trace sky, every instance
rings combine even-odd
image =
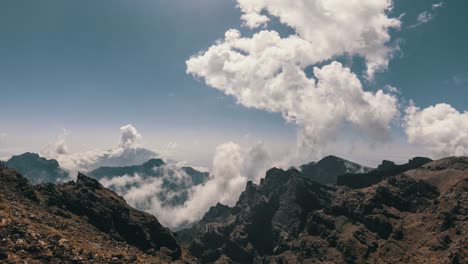
[[[448,155],[468,155],[468,50],[468,18],[464,13],[468,5],[466,1],[395,0],[391,9],[374,8],[372,1],[352,2],[342,7],[329,7],[338,14],[360,13],[358,6],[363,6],[362,19],[351,19],[344,25],[341,20],[325,20],[315,8],[303,8],[303,17],[290,18],[297,10],[287,8],[288,1],[270,1],[264,6],[257,6],[248,0],[179,0],[99,1],[45,0],[41,1],[5,0],[0,3],[0,158],[28,151],[42,152],[52,143],[65,137],[68,151],[78,153],[94,149],[108,149],[118,144],[121,127],[131,123],[141,135],[141,145],[171,158],[202,166],[211,166],[217,146],[231,141],[247,147],[261,142],[273,159],[293,163],[317,159],[326,154],[335,154],[373,167],[383,159],[402,161],[416,155],[436,157]],[[263,39],[253,39],[261,30],[274,30],[284,41],[271,53],[246,47],[264,41],[276,41],[276,36],[265,34]],[[222,49],[229,49],[231,56],[223,63],[234,63],[231,69],[220,69],[212,58],[218,58]],[[280,73],[290,74],[287,85],[279,85],[278,91],[269,91]],[[310,77],[293,86],[297,72],[286,70],[297,65]],[[270,76],[268,72],[277,70],[263,67],[259,60],[272,59],[265,65],[274,65],[279,61],[283,68]],[[319,97],[301,90],[314,84],[323,93]],[[376,31],[360,32],[367,23],[376,25]],[[235,57],[250,52],[251,56],[239,63]],[[383,69],[377,71],[369,70],[374,64]],[[264,83],[257,76],[266,73]],[[346,87],[334,87],[341,80]],[[364,44],[356,36],[368,38]],[[315,3],[321,0],[303,1],[296,2]],[[356,100],[347,102],[347,94]],[[344,104],[343,108],[335,107],[337,102]],[[258,70],[253,78],[248,74]],[[292,50],[298,54],[284,54]],[[262,23],[266,16],[269,24]],[[344,79],[334,80],[339,75]]]

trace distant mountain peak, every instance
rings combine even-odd
[[[57,160],[51,159],[50,160],[43,157],[36,153],[27,152],[20,155],[16,155],[11,158],[5,164],[10,167],[15,169],[25,176],[31,183],[36,184],[47,182],[55,182],[68,179],[69,175],[66,171],[61,168]]]
[[[101,189],[102,187],[102,186],[98,181],[87,176],[81,173],[78,173],[77,177],[76,184],[79,185],[86,187],[88,187],[94,189]]]
[[[345,185],[349,187],[356,188],[362,188],[371,186],[380,182],[386,178],[392,176],[414,169],[418,168],[432,161],[431,159],[423,157],[416,157],[409,160],[408,163],[398,165],[391,161],[385,160],[380,164],[376,170],[366,172],[348,173],[338,176],[337,183],[339,185]]]
[[[336,184],[338,176],[348,173],[367,172],[373,169],[356,163],[333,155],[330,155],[325,157],[317,162],[313,162],[300,166],[301,171],[304,176],[324,184]]]

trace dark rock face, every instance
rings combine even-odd
[[[325,184],[337,184],[337,177],[349,173],[363,173],[368,172],[373,169],[335,156],[328,156],[317,162],[318,163],[313,162],[300,166],[300,170],[304,176],[320,183]]]
[[[56,160],[49,160],[39,156],[38,154],[32,153],[25,153],[21,155],[14,156],[6,162],[6,165],[10,167],[15,169],[25,177],[33,184],[37,184],[45,182],[50,182],[54,183],[61,180],[66,180],[69,176],[68,172],[67,172],[61,168]]]
[[[84,175],[79,174],[76,182],[70,182],[59,185],[46,183],[35,186],[30,185],[26,179],[16,171],[2,163],[0,167],[0,236],[3,240],[0,244],[0,262],[7,261],[14,263],[19,259],[34,263],[87,263],[91,260],[97,263],[132,263],[136,262],[151,263],[168,263],[176,259],[178,263],[181,257],[181,249],[171,231],[161,225],[155,217],[132,208],[118,195],[102,186],[99,182]],[[189,258],[185,263],[193,263]]]
[[[392,176],[414,169],[418,168],[432,161],[431,159],[422,157],[417,157],[412,159],[406,164],[398,165],[391,161],[384,160],[381,165],[379,165],[377,169],[366,173],[348,173],[341,175],[337,177],[337,185],[341,185],[346,186],[353,188],[362,188],[371,186],[380,182],[384,179],[388,177]]]
[[[237,204],[231,208],[219,204],[212,208],[199,223],[190,229],[181,231],[179,236],[183,244],[203,263],[215,262],[220,263],[374,263],[422,263],[431,260],[448,263],[455,257],[463,262],[468,259],[466,216],[468,212],[468,169],[464,170],[464,176],[453,182],[450,188],[442,189],[432,183],[401,174],[383,179],[380,183],[366,189],[354,190],[344,187],[333,187],[320,184],[309,179],[296,170],[271,169],[259,185],[248,183]],[[437,165],[444,170],[460,167],[460,162],[451,163],[447,161]]]
[[[54,206],[77,215],[86,217],[90,223],[102,231],[120,239],[143,250],[155,249],[158,250],[162,247],[166,247],[173,251],[175,257],[180,256],[180,248],[170,230],[162,226],[154,216],[145,213],[132,208],[119,196],[113,192],[105,188],[96,180],[79,173],[76,183],[71,182],[56,186],[50,184],[39,186],[38,190],[45,198],[48,206]]]

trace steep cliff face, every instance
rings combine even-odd
[[[79,173],[76,182],[69,182],[58,186],[51,184],[44,185],[37,188],[39,193],[49,207],[56,207],[80,216],[87,218],[89,223],[93,225],[102,231],[145,251],[151,249],[159,249],[164,246],[173,251],[173,255],[176,257],[180,256],[180,248],[170,230],[162,226],[154,216],[148,214],[137,210],[127,205],[124,199],[113,192],[105,188],[97,181]]]
[[[61,185],[45,184],[34,186],[30,185],[26,179],[16,171],[0,163],[0,236],[2,240],[0,244],[0,262],[8,262],[15,263],[21,260],[30,263],[165,263],[173,262],[189,263],[194,260],[184,255],[171,231],[161,225],[155,217],[132,208],[118,195],[100,185],[97,181],[80,174],[75,182],[69,182]]]
[[[270,170],[263,181],[258,185],[249,183],[235,207],[231,208],[220,205],[212,208],[199,224],[188,230],[182,231],[180,237],[193,255],[200,258],[202,262],[233,263],[318,263],[322,262],[345,263],[373,263],[379,261],[386,263],[422,263],[436,261],[443,263],[462,263],[468,261],[468,228],[466,224],[468,209],[468,169],[464,166],[468,158],[456,159],[452,158],[430,163],[424,167],[410,172],[386,177],[381,182],[370,187],[352,190],[346,187],[334,187],[322,185],[309,179],[296,170],[285,171],[277,169]],[[437,182],[444,182],[445,174],[451,172],[459,175],[447,185],[433,184]],[[427,178],[420,175],[427,175],[427,169],[433,174]],[[430,168],[438,168],[437,176]]]

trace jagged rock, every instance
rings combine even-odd
[[[59,185],[48,183],[35,186],[30,185],[27,180],[13,169],[6,167],[5,163],[0,163],[0,219],[7,219],[0,221],[0,262],[15,263],[19,260],[30,263],[107,263],[116,257],[119,263],[168,263],[174,261],[178,263],[194,263],[193,259],[185,254],[181,260],[181,249],[171,232],[159,224],[155,217],[132,208],[119,196],[101,185],[95,180],[80,174],[75,182],[71,182]],[[155,254],[147,255],[142,252],[146,249],[153,249]]]
[[[466,247],[456,246],[466,240],[468,229],[466,223],[467,207],[468,169],[462,166],[468,158],[464,158],[459,161],[452,159],[430,163],[424,167],[407,174],[419,175],[415,178],[403,173],[382,178],[381,182],[371,187],[358,190],[341,187],[326,186],[313,181],[297,170],[291,169],[287,171],[276,169],[270,169],[259,185],[249,182],[235,206],[231,208],[219,204],[212,208],[199,223],[190,229],[181,231],[179,236],[183,244],[204,263],[318,263],[326,262],[335,263],[393,263],[397,262],[412,263],[423,263],[427,259],[437,259],[449,264],[452,259],[467,261],[468,255]],[[458,181],[451,180],[450,188],[443,189],[431,183],[442,181],[444,176],[440,171],[447,173],[456,170]],[[430,168],[434,168],[435,164],[439,175],[429,177],[431,182],[424,180],[422,176]],[[385,161],[379,170],[393,170],[396,165]],[[424,161],[416,159],[412,164]]]
[[[74,214],[87,217],[88,221],[102,231],[115,236],[143,250],[147,250],[152,248],[158,249],[164,246],[172,250],[175,257],[180,256],[180,248],[172,234],[171,231],[161,225],[154,216],[148,214],[134,209],[127,205],[123,198],[111,191],[105,188],[97,181],[82,174],[78,174],[76,183],[72,182],[56,186],[47,185],[42,193],[48,201],[54,200],[53,205],[66,210]],[[41,194],[42,189],[38,188]]]

